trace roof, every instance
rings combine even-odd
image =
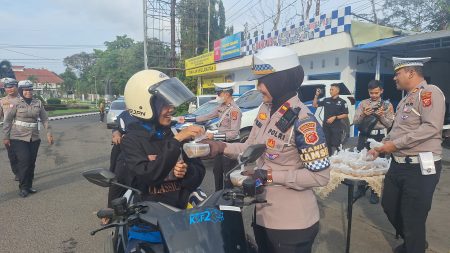
[[[56,74],[46,69],[21,68],[18,68],[21,66],[13,66],[13,70],[17,81],[27,80],[32,76],[36,77],[36,82],[39,83],[46,83],[59,84],[65,82]]]
[[[406,51],[426,49],[431,48],[450,47],[450,31],[445,30],[441,31],[424,33],[406,36],[401,36],[379,40],[365,44],[357,46],[356,49],[389,49],[394,51],[401,50]]]

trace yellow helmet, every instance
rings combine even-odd
[[[136,73],[129,79],[125,87],[124,94],[124,98],[126,106],[130,114],[136,117],[144,120],[148,120],[152,119],[155,113],[152,103],[152,97],[159,96],[165,99],[167,103],[176,107],[194,98],[194,94],[179,80],[176,78],[170,78],[165,74],[156,70],[144,70]]]

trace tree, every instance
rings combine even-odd
[[[77,77],[76,75],[70,68],[66,68],[65,72],[59,75],[64,81],[62,85],[61,86],[61,91],[64,93],[69,94],[73,93],[77,81]]]
[[[448,25],[448,3],[444,0],[430,0],[426,1],[420,0],[411,0],[407,1],[399,0],[390,0],[384,2],[383,9],[384,19],[380,23],[413,31],[419,32],[440,30]]]
[[[14,73],[12,69],[12,66],[10,62],[6,60],[4,60],[0,62],[0,79],[3,78],[11,78],[15,79],[16,78]]]
[[[209,29],[210,35],[210,49],[213,48],[214,41],[224,37],[226,35],[226,31],[230,32],[233,29],[225,27],[225,11],[222,0],[180,0],[177,6],[177,15],[180,25],[180,32],[181,38],[180,42],[181,52],[181,58],[186,59],[201,54],[208,48],[208,6],[210,6],[210,25]]]
[[[63,62],[66,67],[69,68],[73,71],[77,71],[80,76],[82,76],[86,74],[91,66],[95,64],[95,57],[93,53],[89,54],[85,52],[81,52],[81,53],[76,54],[64,58]]]

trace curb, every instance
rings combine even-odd
[[[81,117],[93,115],[99,114],[99,112],[93,112],[89,113],[75,114],[67,115],[63,115],[59,116],[49,117],[49,121],[59,120],[73,118],[77,117]]]

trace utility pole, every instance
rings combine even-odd
[[[208,30],[207,39],[207,47],[209,53],[210,50],[210,22],[211,6],[211,0],[208,0],[208,27],[207,32]]]
[[[96,107],[98,107],[98,103],[97,88],[96,81],[96,77],[94,74],[93,78],[94,76],[94,81],[95,95]]]
[[[316,0],[316,11],[315,16],[320,16],[320,0]]]
[[[175,69],[176,67],[176,61],[175,42],[175,14],[176,0],[171,0],[171,9],[170,13],[171,23],[171,68],[172,68],[171,72],[172,77],[174,77],[176,73]]]
[[[144,69],[148,69],[147,48],[147,3],[146,1],[148,0],[143,0],[143,20],[144,38]]]

